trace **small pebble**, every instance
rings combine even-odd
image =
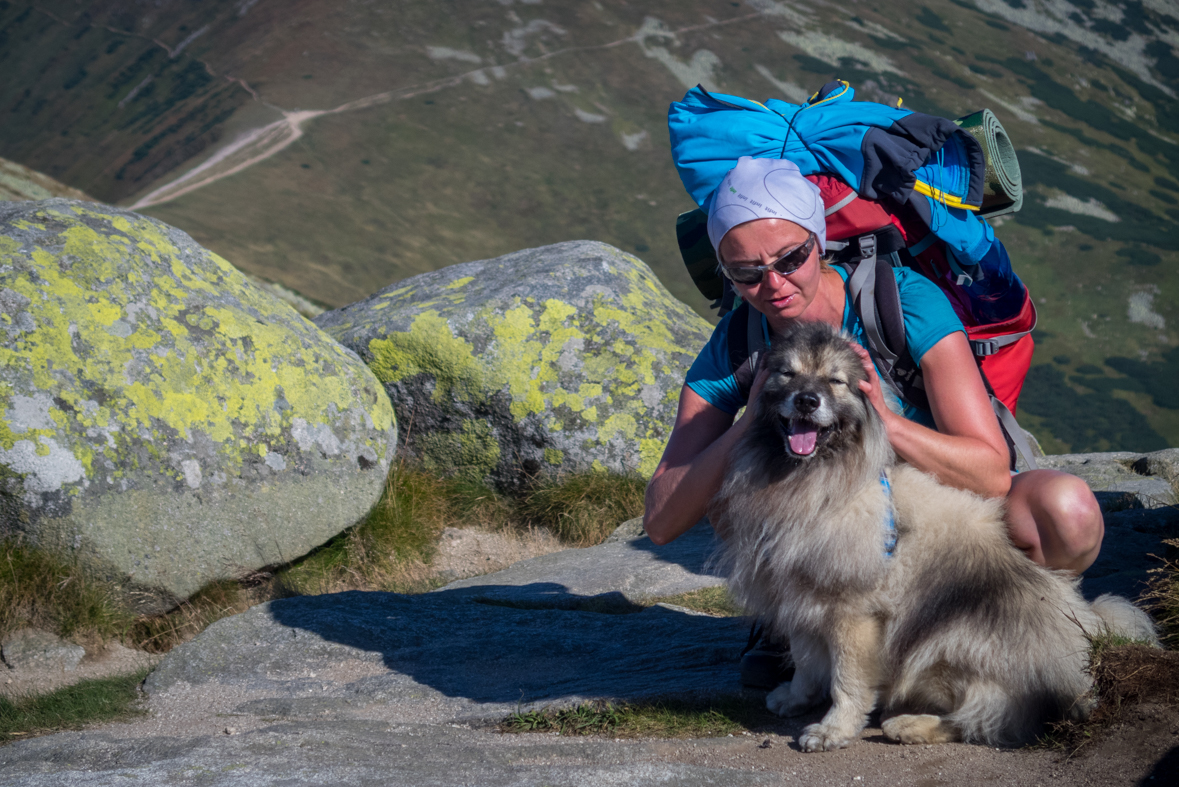
[[[236,728],[232,727],[226,727],[223,732],[227,735],[233,735],[237,733]]]

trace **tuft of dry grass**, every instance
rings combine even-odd
[[[0,638],[19,628],[28,627],[55,632],[60,636],[82,642],[120,637],[134,621],[134,615],[119,603],[111,587],[88,576],[76,561],[38,549],[19,537],[0,543]]]
[[[1179,558],[1175,558],[1179,550],[1179,539],[1168,539],[1163,542],[1168,548],[1168,555],[1162,558],[1164,566],[1152,569],[1147,592],[1141,597],[1158,624],[1160,640],[1165,646],[1173,649],[1179,646]]]
[[[252,588],[246,582],[231,580],[219,580],[208,584],[173,610],[159,615],[139,617],[129,628],[124,638],[128,645],[152,653],[164,653],[176,646],[193,638],[215,622],[225,617],[245,611],[256,604],[273,597],[270,586],[263,581],[256,581]]]
[[[502,495],[484,485],[459,478],[444,478],[403,463],[391,471],[385,492],[364,521],[296,563],[280,571],[276,579],[286,595],[318,594],[353,589],[371,589],[414,594],[435,588],[439,582],[430,566],[441,532],[447,527],[468,527],[525,532],[534,528],[545,528],[569,546],[584,547],[602,543],[621,522],[642,514],[645,481],[637,476],[590,472],[537,483],[516,496]]]
[[[381,498],[363,521],[294,564],[280,571],[276,580],[287,595],[312,595],[352,589],[371,589],[405,593],[425,592],[438,585],[429,565],[436,551],[440,533],[448,526],[461,527],[487,522],[493,526],[506,526],[510,521],[510,507],[503,497],[483,486],[452,479],[446,479],[403,465],[392,470]]]
[[[522,496],[517,504],[521,519],[530,524],[548,529],[571,546],[586,547],[602,543],[621,522],[643,515],[646,480],[635,474],[622,475],[592,471],[587,473],[573,474],[551,481],[540,482]]]
[[[1151,702],[1173,706],[1179,705],[1179,651],[1162,649],[1114,634],[1103,634],[1090,638],[1090,660],[1088,670],[1094,680],[1093,695],[1098,701],[1097,707],[1085,722],[1062,721],[1050,725],[1037,745],[1068,750],[1070,757],[1093,740],[1141,702]],[[1143,595],[1144,605],[1153,615],[1159,627],[1160,640],[1164,646],[1172,648],[1179,643],[1179,563],[1169,554],[1161,568],[1152,569],[1148,592]],[[1179,539],[1163,541],[1173,553],[1179,546]]]

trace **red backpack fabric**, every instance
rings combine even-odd
[[[979,324],[969,307],[968,300],[946,256],[945,246],[936,238],[908,205],[893,210],[883,202],[863,199],[848,184],[833,175],[821,174],[805,176],[819,187],[826,211],[827,241],[851,241],[892,225],[900,232],[914,268],[938,285],[951,303],[966,329],[980,367],[995,396],[1013,413],[1032,359],[1034,344],[1031,332],[1036,322],[1036,311],[1025,287],[1022,307],[1016,316],[1002,322]]]

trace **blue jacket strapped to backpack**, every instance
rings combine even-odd
[[[803,105],[772,99],[764,104],[735,96],[710,93],[699,86],[688,91],[682,101],[671,104],[668,121],[673,159],[687,192],[705,211],[718,184],[741,156],[785,158],[797,164],[804,175],[824,173],[836,174],[866,199],[889,198],[900,204],[910,203],[937,237],[956,253],[966,269],[980,263],[996,241],[993,230],[974,214],[982,202],[986,158],[977,140],[949,120],[871,102],[853,102],[854,90],[845,82],[830,82]]]

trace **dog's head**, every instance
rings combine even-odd
[[[796,324],[776,342],[763,363],[770,373],[758,400],[757,420],[760,443],[769,450],[777,449],[794,460],[812,462],[837,453],[851,445],[864,442],[864,429],[876,423],[878,416],[858,384],[867,378],[860,359],[851,349],[846,338],[823,322]]]

